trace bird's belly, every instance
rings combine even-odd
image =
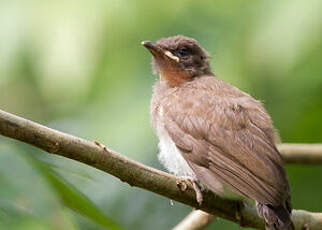
[[[169,172],[178,176],[186,176],[196,178],[194,173],[190,167],[177,148],[175,144],[167,132],[164,128],[162,124],[160,124],[157,129],[157,133],[159,138],[159,149],[160,151],[158,155],[158,158],[161,163]]]

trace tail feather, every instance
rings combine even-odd
[[[295,230],[294,225],[291,220],[291,215],[289,210],[288,210],[282,205],[275,207],[271,205],[267,204],[262,204],[258,202],[256,202],[256,206],[259,214],[264,220],[265,222],[266,230]]]

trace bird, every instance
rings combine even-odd
[[[152,55],[152,69],[154,74],[160,76],[154,85],[150,108],[151,123],[159,139],[159,160],[169,172],[179,177],[187,178],[193,183],[198,203],[202,203],[202,194],[201,190],[203,186],[221,196],[225,196],[226,191],[230,191],[234,194],[255,200],[256,208],[259,215],[264,221],[266,230],[291,230],[295,228],[291,220],[292,207],[291,202],[290,187],[282,158],[276,146],[279,137],[273,125],[270,117],[260,101],[255,99],[247,93],[213,75],[209,62],[210,56],[208,52],[200,46],[195,39],[181,35],[158,39],[158,42],[146,41],[140,43],[149,50]]]

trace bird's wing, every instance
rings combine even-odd
[[[165,121],[165,128],[181,153],[202,183],[216,192],[216,179],[234,191],[243,195],[254,199],[264,204],[279,205],[287,199],[286,192],[288,185],[281,157],[274,144],[273,135],[274,131],[269,117],[258,101],[245,94],[237,96],[225,95],[214,95],[202,89],[184,89],[168,97],[161,104]]]

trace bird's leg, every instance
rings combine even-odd
[[[200,207],[202,204],[203,198],[201,190],[197,181],[193,180],[194,181],[191,181],[194,191],[195,190],[197,201]]]
[[[107,152],[107,149],[105,145],[101,144],[97,141],[94,141],[93,143],[102,149],[102,150]]]
[[[184,176],[177,180],[177,185],[181,191],[185,191],[187,189],[187,185],[185,181],[189,181],[192,185],[196,195],[196,199],[200,207],[202,204],[203,200],[203,196],[199,185],[197,180],[194,178],[190,176]]]
[[[201,206],[203,201],[203,196],[201,190],[197,181],[196,180],[192,180],[189,182],[191,182],[195,191],[196,197],[197,203],[198,201],[199,206]]]

